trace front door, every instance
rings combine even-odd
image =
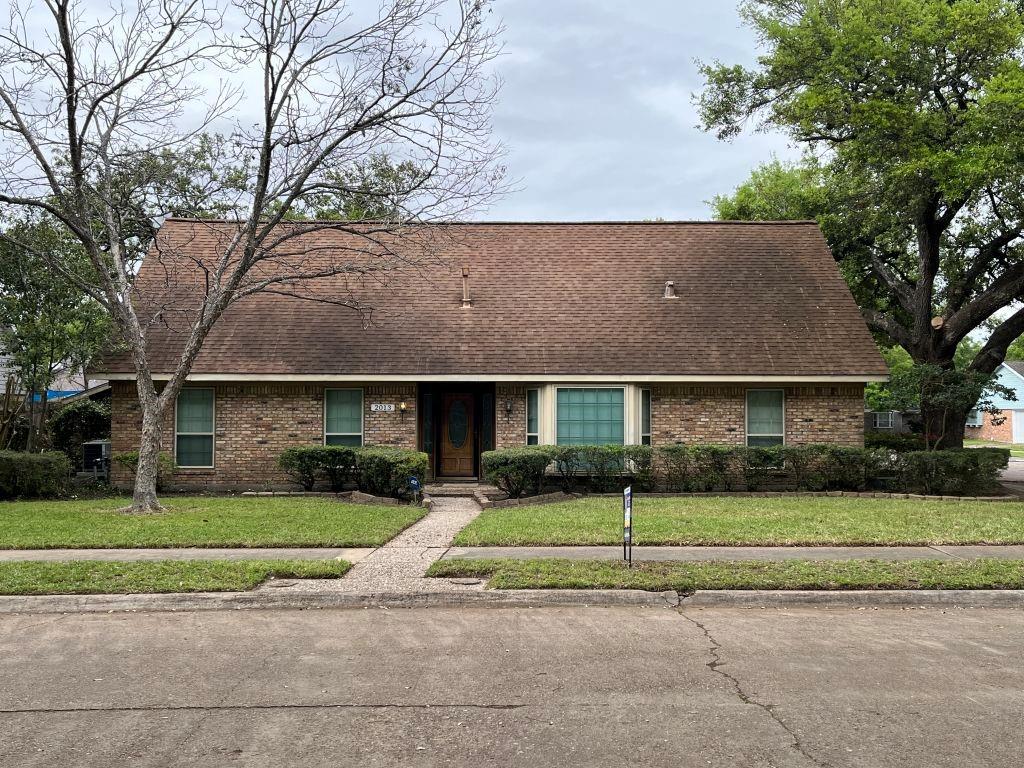
[[[463,393],[444,393],[442,403],[440,446],[440,475],[450,477],[474,477],[474,406],[475,398],[473,394]]]

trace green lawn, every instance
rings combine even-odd
[[[129,503],[127,499],[97,499],[70,501],[33,501],[0,503],[0,548],[65,548],[186,547],[379,546],[424,515],[424,508],[412,506],[397,507],[349,504],[322,497],[168,497],[163,500],[169,511],[151,515],[128,515],[116,511]]]
[[[1024,543],[1024,502],[954,502],[833,497],[797,497],[779,498],[733,497],[649,498],[639,495],[634,499],[633,522],[634,543],[640,545],[898,545],[990,543]],[[621,500],[608,497],[590,497],[563,503],[487,510],[456,536],[454,544],[462,546],[572,545],[613,545],[622,543]]]
[[[350,567],[349,563],[335,560],[313,561],[281,560],[253,561],[166,560],[162,561],[117,562],[84,561],[68,562],[0,562],[0,595],[84,594],[118,594],[221,591],[239,591],[252,589],[272,576],[283,578],[340,578]]]
[[[489,577],[488,587],[500,589],[639,589],[651,591],[669,590],[686,593],[701,589],[749,590],[754,589],[796,590],[801,589],[830,590],[859,589],[1024,589],[1024,561],[986,559],[967,561],[922,560],[895,562],[873,560],[764,562],[760,561],[658,562],[635,563],[631,569],[620,561],[552,559],[513,560],[509,559],[454,559],[437,561],[427,573],[435,577]]]
[[[968,447],[991,447],[1008,448],[1012,457],[1019,458],[1024,458],[1024,444],[1012,444],[998,443],[987,441],[972,439],[964,439],[964,445]]]

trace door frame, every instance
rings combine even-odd
[[[418,449],[428,454],[428,479],[444,478],[438,474],[439,469],[443,408],[443,394],[448,393],[472,394],[473,398],[473,477],[452,477],[451,481],[477,481],[481,476],[480,453],[492,449],[493,445],[484,445],[487,438],[493,444],[496,426],[495,387],[493,383],[454,382],[446,383],[420,383],[418,387]],[[490,425],[484,425],[487,414],[486,402],[488,395],[490,399]]]

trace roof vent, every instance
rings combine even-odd
[[[462,285],[463,289],[462,304],[462,308],[472,308],[472,299],[470,298],[469,287],[469,267],[462,267]]]
[[[677,294],[676,294],[674,281],[666,281],[664,287],[663,298],[668,299],[673,299],[678,298]]]

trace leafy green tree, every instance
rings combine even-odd
[[[47,391],[61,369],[81,370],[99,349],[109,333],[109,321],[103,309],[62,274],[54,271],[39,253],[61,253],[60,261],[84,277],[92,268],[82,249],[66,232],[43,218],[9,223],[3,227],[8,236],[0,239],[0,346],[9,355],[11,368],[21,389],[28,397],[28,432],[26,450],[35,450],[39,440],[38,425],[45,425],[48,406]]]
[[[818,161],[811,167],[771,168],[745,187],[752,192],[767,181],[783,198],[770,206],[772,215],[822,205],[817,216],[868,323],[875,332],[906,350],[914,362],[953,371],[958,346],[978,329],[991,325],[991,333],[964,369],[982,375],[991,374],[1005,357],[1010,343],[1024,333],[1024,309],[1016,304],[1024,295],[1024,125],[1024,2],[1003,0],[747,0],[740,13],[762,42],[764,50],[754,68],[717,62],[701,66],[707,84],[698,101],[703,126],[725,140],[734,136],[749,122],[784,131]],[[922,411],[929,432],[942,432],[947,445],[961,444],[967,407],[953,417],[922,391]],[[795,188],[800,179],[820,172],[820,188],[809,192]],[[764,213],[748,202],[744,209]]]

